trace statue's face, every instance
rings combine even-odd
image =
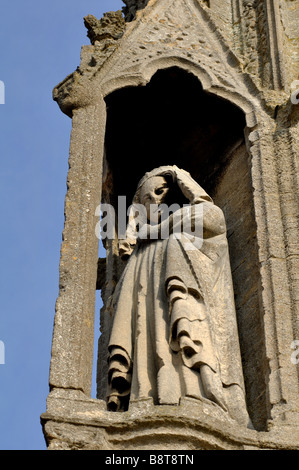
[[[167,194],[169,190],[169,187],[167,183],[165,178],[161,176],[156,176],[148,179],[143,185],[141,189],[140,196],[140,202],[145,206],[148,220],[152,220],[153,222],[157,222],[157,219],[155,215],[155,211],[153,209],[163,203]],[[152,212],[150,209],[152,205]]]

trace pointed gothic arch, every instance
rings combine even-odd
[[[130,69],[130,67],[122,69],[120,73],[116,74],[113,79],[107,81],[104,79],[101,85],[102,94],[105,97],[120,89],[131,87],[146,86],[157,72],[166,69],[177,67],[197,77],[204,91],[220,97],[230,102],[243,111],[245,116],[247,126],[250,130],[255,127],[260,119],[266,116],[261,116],[263,107],[250,92],[250,90],[254,91],[254,86],[250,79],[248,81],[249,92],[245,93],[242,82],[237,87],[235,83],[226,84],[218,82],[209,68],[195,61],[191,58],[183,58],[178,55],[171,55],[163,56],[152,59],[144,64],[141,64],[134,69],[134,74]]]

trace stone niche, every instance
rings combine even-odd
[[[244,113],[236,106],[225,100],[204,91],[197,77],[177,67],[173,67],[157,72],[146,86],[124,88],[106,96],[107,118],[105,144],[107,164],[109,175],[103,194],[104,201],[114,204],[117,213],[118,196],[126,196],[127,207],[131,204],[137,182],[148,170],[164,165],[175,165],[188,171],[193,177],[212,197],[214,201],[224,212],[226,219],[242,355],[243,359],[249,413],[256,429],[265,429],[268,417],[265,397],[266,393],[267,365],[264,346],[260,304],[260,279],[258,267],[258,253],[251,176],[251,166],[244,135],[246,125]],[[102,321],[102,336],[100,344],[98,383],[99,383],[98,397],[105,400],[106,384],[106,343],[109,336],[110,315]],[[107,277],[117,281],[124,265],[118,261],[116,242],[113,250],[116,254],[107,265]],[[101,315],[108,315],[104,308]]]
[[[165,449],[169,450],[234,449],[298,449],[299,397],[298,367],[292,348],[298,337],[298,105],[293,102],[288,92],[297,76],[293,73],[297,66],[294,59],[295,35],[290,20],[292,2],[282,1],[279,9],[275,3],[262,0],[256,10],[255,3],[241,0],[230,2],[191,0],[127,0],[124,12],[108,12],[100,21],[90,15],[85,20],[92,45],[82,47],[80,66],[54,89],[54,97],[63,112],[73,119],[65,207],[65,222],[61,252],[59,288],[54,325],[47,409],[41,418],[48,449],[88,449],[111,450]],[[179,406],[155,405],[149,400],[131,401],[127,412],[107,412],[107,348],[114,314],[110,300],[125,265],[119,255],[117,237],[104,242],[107,257],[99,259],[99,241],[95,234],[100,202],[112,203],[117,213],[119,196],[126,196],[126,206],[130,205],[138,182],[144,173],[163,165],[175,165],[189,172],[224,212],[226,223],[248,412],[255,429],[245,428],[224,418],[218,408],[205,401],[182,398]],[[100,289],[103,303],[100,315],[100,333],[97,363],[97,398],[91,398],[94,342],[94,321],[99,322],[95,306],[95,291]]]

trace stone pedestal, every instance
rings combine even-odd
[[[46,437],[49,450],[107,450],[111,451],[158,450],[167,450],[172,451],[187,450],[191,451],[202,450],[248,450],[299,449],[299,444],[294,445],[294,429],[282,426],[279,430],[275,429],[265,432],[259,432],[238,426],[235,422],[227,420],[226,416],[216,407],[210,403],[186,398],[181,400],[180,406],[154,406],[150,399],[131,403],[129,411],[122,413],[115,413],[106,411],[106,403],[101,400],[87,399],[83,393],[70,390],[60,390],[50,394],[48,401],[48,411],[42,415],[42,424]]]

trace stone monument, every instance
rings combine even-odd
[[[80,66],[54,89],[54,99],[73,122],[71,139],[59,286],[54,327],[47,410],[40,417],[48,449],[144,450],[299,449],[298,210],[298,90],[298,8],[292,0],[273,2],[266,0],[126,0],[123,11],[106,13],[100,20],[89,14],[84,19],[91,45],[82,47]],[[102,292],[97,364],[97,398],[91,398],[94,339],[96,289]],[[104,245],[107,257],[99,259],[99,243]]]

